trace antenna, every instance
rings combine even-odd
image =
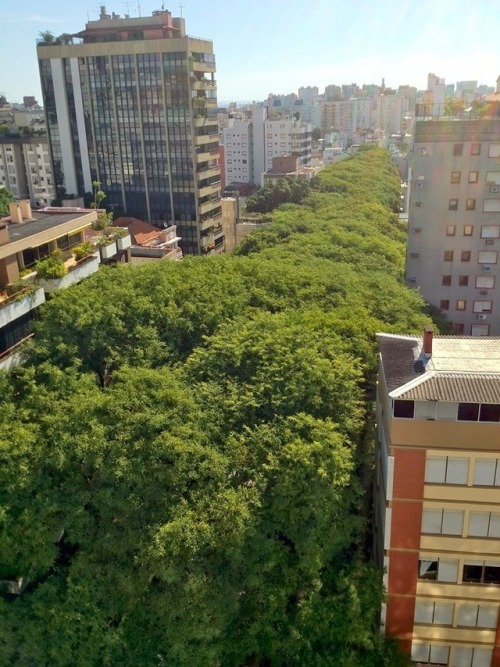
[[[138,16],[141,17],[141,9],[140,0],[138,0],[137,3]]]
[[[180,11],[180,16],[182,19],[183,15],[183,11],[182,11],[185,7],[182,3],[179,5]]]
[[[124,2],[123,1],[122,5],[125,9],[125,14],[126,12],[127,18],[130,14],[130,9],[132,5],[132,3],[128,1]]]

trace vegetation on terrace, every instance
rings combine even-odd
[[[270,226],[247,237],[236,254],[105,270],[45,303],[25,365],[0,380],[3,409],[0,415],[0,524],[0,663],[48,665],[290,666],[391,667],[407,664],[391,644],[383,641],[378,627],[382,589],[380,573],[368,564],[364,547],[369,514],[366,492],[373,446],[371,401],[376,368],[375,331],[419,332],[427,321],[421,298],[402,284],[405,231],[392,211],[399,200],[399,179],[386,153],[373,148],[320,173],[318,188],[300,204],[277,208]]]

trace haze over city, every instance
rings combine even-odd
[[[387,86],[408,84],[425,89],[427,73],[433,71],[450,83],[471,79],[493,86],[499,73],[500,43],[497,35],[499,0],[484,0],[472,4],[463,0],[448,0],[415,2],[390,0],[380,3],[364,0],[357,2],[318,0],[309,3],[299,0],[271,3],[260,0],[250,3],[239,0],[220,0],[209,5],[199,0],[184,0],[182,5],[163,3],[177,17],[181,12],[186,19],[189,34],[213,39],[217,62],[218,96],[220,101],[262,100],[271,92],[284,93],[296,91],[299,86],[316,85],[322,90],[329,83],[380,83],[383,77]],[[0,90],[12,101],[20,101],[25,94],[41,95],[35,48],[35,42],[40,32],[49,30],[57,34],[79,32],[87,20],[96,20],[99,12],[98,4],[68,0],[64,4],[27,0],[21,4],[12,0],[5,0],[2,9],[3,38],[0,47],[0,58],[4,64],[0,85]],[[107,11],[134,16],[147,15],[161,7],[161,1],[143,0],[139,2],[106,2]]]

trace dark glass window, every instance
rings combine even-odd
[[[459,144],[454,144],[453,153],[454,156],[462,156],[463,152],[463,143],[457,143]]]
[[[485,422],[500,422],[500,404],[482,404],[480,408],[480,413],[479,420]]]
[[[438,565],[438,561],[424,560],[420,560],[419,563],[418,578],[425,580],[437,580]]]
[[[477,421],[479,413],[479,404],[473,403],[459,403],[458,414],[457,420],[462,421]]]
[[[394,417],[403,418],[414,418],[414,401],[406,400],[394,400]]]
[[[451,286],[452,275],[443,275],[442,278],[442,286]]]

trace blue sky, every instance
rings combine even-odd
[[[500,0],[289,0],[182,0],[188,34],[213,39],[217,62],[218,95],[220,100],[261,100],[270,92],[281,93],[296,92],[299,86],[318,85],[321,92],[328,83],[379,83],[384,76],[387,85],[409,84],[425,89],[428,72],[434,72],[448,83],[472,79],[493,86],[500,72]],[[39,31],[50,30],[57,33],[79,31],[88,19],[98,18],[98,2],[75,0],[61,2],[33,0],[2,0],[0,52],[0,92],[5,92],[10,101],[20,101],[23,95],[40,94],[35,48],[35,41]],[[143,17],[161,6],[161,0],[139,0]],[[125,13],[128,4],[122,0],[106,3],[108,12]],[[128,2],[129,14],[137,15],[137,0]],[[177,0],[175,5],[164,3],[176,17],[180,11]]]

